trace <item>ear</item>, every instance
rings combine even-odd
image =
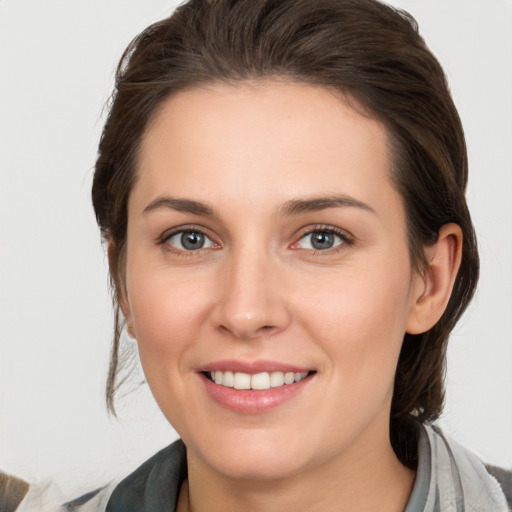
[[[461,228],[457,224],[451,223],[443,226],[440,230],[437,242],[432,246],[427,247],[425,251],[428,265],[424,272],[415,276],[411,301],[411,306],[407,320],[406,331],[411,334],[419,334],[425,332],[434,326],[441,317],[445,310],[451,295],[454,284],[461,262],[463,237]]]
[[[133,338],[135,338],[128,300],[127,297],[125,284],[119,272],[118,265],[118,256],[116,253],[117,249],[113,241],[109,241],[107,247],[107,252],[110,272],[113,278],[115,285],[115,291],[117,298],[117,302],[126,321],[127,333]]]

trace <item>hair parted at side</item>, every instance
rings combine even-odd
[[[426,333],[405,336],[396,374],[391,416],[392,445],[405,464],[414,465],[414,445],[406,440],[410,420],[431,421],[438,417],[443,407],[445,354],[449,334],[469,303],[477,283],[479,264],[475,236],[465,198],[468,171],[464,133],[441,67],[418,33],[416,22],[409,14],[373,0],[190,0],[177,8],[171,16],[150,26],[132,41],[123,54],[117,70],[116,83],[99,146],[92,191],[95,214],[104,239],[108,241],[111,278],[114,294],[115,328],[106,394],[108,407],[113,412],[118,370],[122,316],[117,299],[123,290],[127,223],[127,201],[137,175],[137,158],[142,136],[164,100],[174,93],[189,88],[215,82],[235,83],[240,81],[277,78],[337,89],[363,107],[366,114],[382,122],[390,134],[390,150],[393,162],[392,178],[403,199],[407,215],[410,256],[415,270],[421,273],[426,267],[424,247],[436,242],[440,227],[451,222],[458,224],[463,232],[462,262],[447,309],[438,323]]]

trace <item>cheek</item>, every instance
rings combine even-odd
[[[308,287],[302,298],[297,301],[303,305],[304,313],[300,315],[305,329],[311,332],[329,355],[333,366],[341,366],[343,370],[339,375],[345,379],[356,379],[381,373],[381,377],[389,380],[393,378],[404,334],[409,305],[409,283],[408,260],[402,265],[377,266],[359,267],[333,275],[323,287],[313,286]]]
[[[184,347],[192,347],[198,338],[198,331],[201,325],[201,319],[205,314],[206,306],[202,297],[208,296],[208,292],[205,288],[206,283],[191,277],[168,272],[164,269],[158,270],[145,271],[139,267],[127,276],[127,286],[130,315],[130,321],[138,344],[142,363],[152,359],[159,364],[170,358],[178,364]]]
[[[201,297],[208,296],[204,286],[199,286],[197,280],[184,277],[164,269],[145,271],[139,266],[127,278],[127,286],[132,326],[137,343],[140,360],[147,382],[155,399],[171,424],[176,428],[180,427],[183,407],[189,407],[188,380],[193,374],[189,371],[201,336],[201,328],[207,307]]]

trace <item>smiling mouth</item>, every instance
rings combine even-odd
[[[267,390],[273,388],[277,388],[300,382],[316,372],[283,372],[279,371],[269,372],[263,372],[255,374],[251,374],[242,372],[222,371],[203,372],[206,378],[218,385],[239,390]]]

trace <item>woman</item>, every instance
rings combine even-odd
[[[146,378],[158,405],[183,440],[156,455],[126,479],[65,506],[80,510],[407,510],[507,510],[502,490],[477,459],[430,425],[442,410],[444,355],[449,334],[472,297],[478,276],[476,243],[464,195],[467,178],[467,160],[462,129],[441,68],[418,35],[412,19],[372,0],[304,1],[189,1],[170,18],[149,27],[127,49],[118,70],[116,89],[99,148],[93,190],[95,212],[107,246],[118,311],[106,401],[113,408],[122,324],[136,341]]]

